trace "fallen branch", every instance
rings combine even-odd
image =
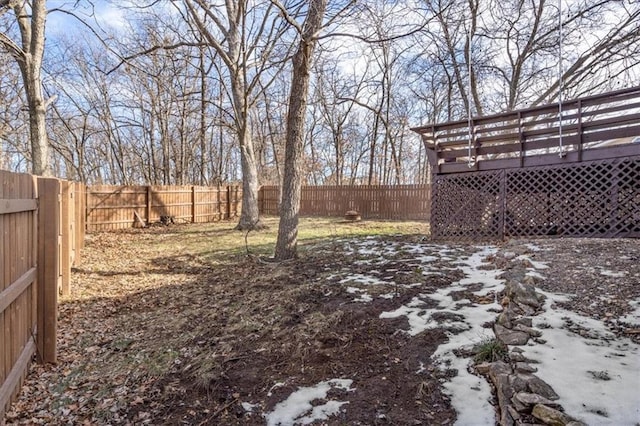
[[[198,426],[209,424],[210,421],[220,415],[220,414],[231,406],[238,402],[238,398],[234,398],[233,400],[221,407],[217,410],[210,416],[199,424]]]

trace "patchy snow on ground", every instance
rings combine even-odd
[[[349,283],[357,283],[365,285],[376,285],[393,284],[393,281],[385,281],[375,277],[369,275],[359,274],[351,274],[346,277],[339,282],[340,284]]]
[[[435,292],[414,297],[410,302],[393,311],[381,313],[380,318],[394,318],[406,315],[409,325],[408,334],[414,336],[428,329],[443,328],[447,330],[449,341],[439,346],[433,357],[442,369],[457,370],[457,375],[444,383],[445,392],[450,396],[452,404],[457,413],[457,424],[463,425],[484,424],[493,424],[495,420],[494,409],[490,402],[491,390],[485,379],[468,372],[469,359],[456,356],[454,351],[463,347],[472,346],[487,338],[489,331],[483,327],[484,323],[494,320],[501,307],[497,302],[481,305],[472,304],[468,299],[453,300],[452,292],[466,290],[469,285],[481,283],[483,288],[472,293],[481,297],[493,292],[497,293],[503,289],[504,281],[497,278],[501,270],[485,270],[483,259],[497,251],[493,246],[476,247],[477,251],[469,256],[460,256],[453,262],[466,275],[461,280]],[[431,309],[425,309],[425,298],[438,302],[438,307]],[[443,313],[447,315],[444,320],[435,318],[442,318]]]
[[[325,420],[334,415],[339,413],[342,406],[349,403],[344,401],[327,400],[322,404],[318,404],[314,405],[317,401],[326,399],[329,391],[333,389],[340,389],[344,391],[354,391],[355,389],[351,387],[353,381],[349,379],[330,379],[332,380],[323,381],[311,387],[302,387],[295,391],[285,400],[275,405],[273,411],[264,415],[268,426],[282,426],[305,425],[310,424],[318,420]]]
[[[475,303],[454,293],[468,290],[473,285],[473,297],[497,295],[504,287],[504,281],[497,277],[504,271],[487,268],[483,260],[499,251],[493,246],[473,246],[474,253],[460,248],[427,244],[387,244],[382,251],[372,239],[349,245],[355,255],[370,255],[370,265],[383,265],[387,254],[411,254],[409,259],[395,259],[396,262],[409,262],[419,268],[425,277],[438,274],[443,270],[459,270],[464,274],[463,278],[444,288],[415,296],[406,304],[380,314],[380,318],[407,317],[409,328],[405,332],[412,337],[434,328],[444,329],[450,339],[436,350],[432,358],[442,370],[454,370],[458,373],[449,379],[443,379],[443,387],[457,413],[457,425],[494,424],[495,416],[490,387],[486,380],[469,372],[470,358],[455,356],[456,351],[494,337],[492,330],[482,326],[494,321],[502,308],[497,300],[485,299],[484,304]],[[531,341],[524,349],[527,357],[538,362],[538,376],[551,385],[560,396],[559,402],[569,414],[591,425],[640,425],[640,346],[628,339],[616,338],[602,322],[554,306],[552,302],[571,301],[571,295],[544,293],[547,297],[544,312],[534,318],[534,325],[543,329],[544,345]],[[388,284],[395,285],[388,276],[378,278],[360,274],[348,274],[339,282],[364,286]],[[549,268],[547,263],[533,260],[534,255],[518,255],[514,260],[528,262],[527,275],[543,280],[546,276],[539,272]],[[633,327],[640,325],[640,301],[629,301],[634,311],[617,320]],[[347,292],[357,295],[356,302],[369,302],[374,299],[364,288],[348,287]],[[627,273],[600,268],[600,275],[622,278]],[[533,253],[546,250],[534,244],[528,244],[527,249]],[[395,293],[384,293],[375,297],[393,299]],[[424,373],[424,362],[415,374]],[[417,284],[403,285],[411,288]]]
[[[247,402],[242,402],[241,405],[246,412],[251,413],[255,410],[254,409],[258,408],[261,406],[258,404],[254,404]]]
[[[601,275],[611,277],[617,278],[621,278],[627,275],[627,271],[613,271],[605,269],[601,269],[600,272]]]
[[[533,243],[527,243],[525,246],[527,249],[533,252],[538,252],[546,250],[537,245]]]
[[[551,385],[560,397],[559,402],[569,414],[590,425],[636,425],[640,420],[640,375],[640,346],[625,338],[617,338],[609,331],[604,323],[557,307],[551,307],[554,301],[566,301],[568,297],[543,292],[547,297],[544,313],[534,317],[534,326],[544,325],[543,336],[546,344],[534,344],[524,347],[526,357],[539,362],[537,376]],[[569,330],[577,326],[584,330],[585,337]]]
[[[346,289],[347,293],[356,295],[358,294],[360,295],[353,300],[355,302],[360,302],[367,303],[373,301],[373,297],[367,293],[367,291],[363,289],[356,287],[349,287]]]
[[[640,300],[632,300],[627,303],[635,310],[630,313],[618,319],[618,322],[624,323],[628,324],[633,327],[636,327],[640,326]]]

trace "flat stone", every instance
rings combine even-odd
[[[510,406],[509,405],[508,410],[510,415],[512,419],[516,421],[520,420],[521,417],[517,410],[514,407]]]
[[[494,324],[494,332],[497,338],[505,344],[508,345],[525,345],[528,341],[530,337],[528,333],[520,331],[514,331],[510,330],[505,327],[498,324]]]
[[[528,388],[531,393],[535,393],[548,399],[554,401],[559,399],[559,397],[550,385],[545,382],[541,379],[536,376],[532,375],[526,378]]]
[[[574,421],[574,419],[564,413],[552,408],[542,404],[538,404],[534,406],[532,411],[532,415],[546,424],[552,426],[566,426],[570,423]]]
[[[514,390],[514,392],[520,392],[527,391],[528,389],[527,382],[525,379],[521,378],[519,374],[514,374],[510,376],[510,382],[511,386]]]
[[[539,281],[540,283],[541,279],[535,276],[531,275],[525,275],[522,282],[525,284],[535,286]],[[539,295],[539,299],[540,297],[544,298],[544,296],[543,295]]]
[[[506,409],[501,412],[500,423],[499,421],[500,426],[515,426],[515,422],[514,420],[511,416],[508,409]]]
[[[516,400],[515,395],[513,396],[511,400],[511,404],[512,404],[510,408],[512,408],[516,411],[520,413],[526,414],[530,414],[531,410],[531,406],[528,405],[521,402],[517,399]]]
[[[519,304],[527,305],[537,309],[541,307],[539,296],[536,292],[534,286],[530,284],[526,284],[522,282],[512,281],[506,284],[506,294],[510,299],[515,301]]]
[[[520,324],[515,324],[515,325],[512,329],[515,331],[521,331],[527,333],[529,336],[534,337],[541,337],[543,333],[539,330]]]
[[[485,362],[475,365],[476,370],[479,374],[486,375],[489,373],[490,367],[490,363],[486,362]]]
[[[521,317],[516,319],[512,320],[515,324],[519,324],[523,325],[527,327],[531,327],[533,326],[532,319],[531,317]]]
[[[500,409],[500,426],[514,426],[515,424],[513,419],[510,415],[508,409],[511,399],[513,396],[514,392],[509,383],[509,374],[497,374],[494,381],[498,402]]]
[[[515,368],[516,372],[523,373],[532,373],[537,372],[537,368],[536,368],[525,362],[516,362]]]
[[[490,363],[489,368],[489,376],[493,382],[493,383],[497,385],[497,377],[500,375],[508,375],[512,373],[512,369],[510,364],[500,361]]]
[[[518,315],[514,313],[512,309],[507,308],[499,315],[497,319],[497,323],[507,328],[512,328],[512,323],[513,319]]]
[[[532,393],[522,392],[517,392],[512,399],[516,400],[522,404],[528,406],[533,406],[537,404],[543,404],[549,406],[558,406],[554,402],[540,395]]]
[[[521,353],[513,352],[509,354],[509,356],[510,360],[514,362],[525,362],[526,360],[526,359]]]
[[[524,303],[517,303],[517,305],[521,312],[525,315],[529,316],[534,315],[536,311],[535,310],[534,308]]]

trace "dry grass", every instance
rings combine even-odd
[[[324,291],[313,277],[313,257],[316,249],[309,251],[309,247],[328,246],[341,238],[369,235],[425,234],[428,230],[428,224],[416,222],[365,221],[353,222],[323,218],[303,218],[299,228],[299,261],[284,265],[266,264],[246,255],[247,248],[254,255],[271,256],[277,235],[277,218],[266,217],[268,229],[247,234],[234,230],[235,222],[172,226],[113,233],[101,233],[88,236],[82,264],[72,272],[72,294],[61,299],[59,330],[59,364],[54,366],[34,365],[20,399],[8,416],[23,424],[54,423],[63,418],[79,423],[112,424],[143,421],[149,416],[158,419],[164,409],[184,391],[183,379],[209,394],[224,395],[231,369],[245,358],[269,354],[271,360],[300,359],[303,365],[311,350],[303,343],[341,320],[342,311],[324,311],[309,300],[315,293]],[[220,402],[223,407],[235,397],[230,397]],[[246,353],[249,347],[257,353]],[[197,400],[191,406],[198,409]]]

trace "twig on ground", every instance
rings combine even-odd
[[[221,407],[212,414],[206,419],[201,422],[200,422],[198,426],[203,426],[201,425],[209,424],[209,422],[218,416],[225,410],[231,406],[238,402],[238,398],[234,398],[234,399]]]

